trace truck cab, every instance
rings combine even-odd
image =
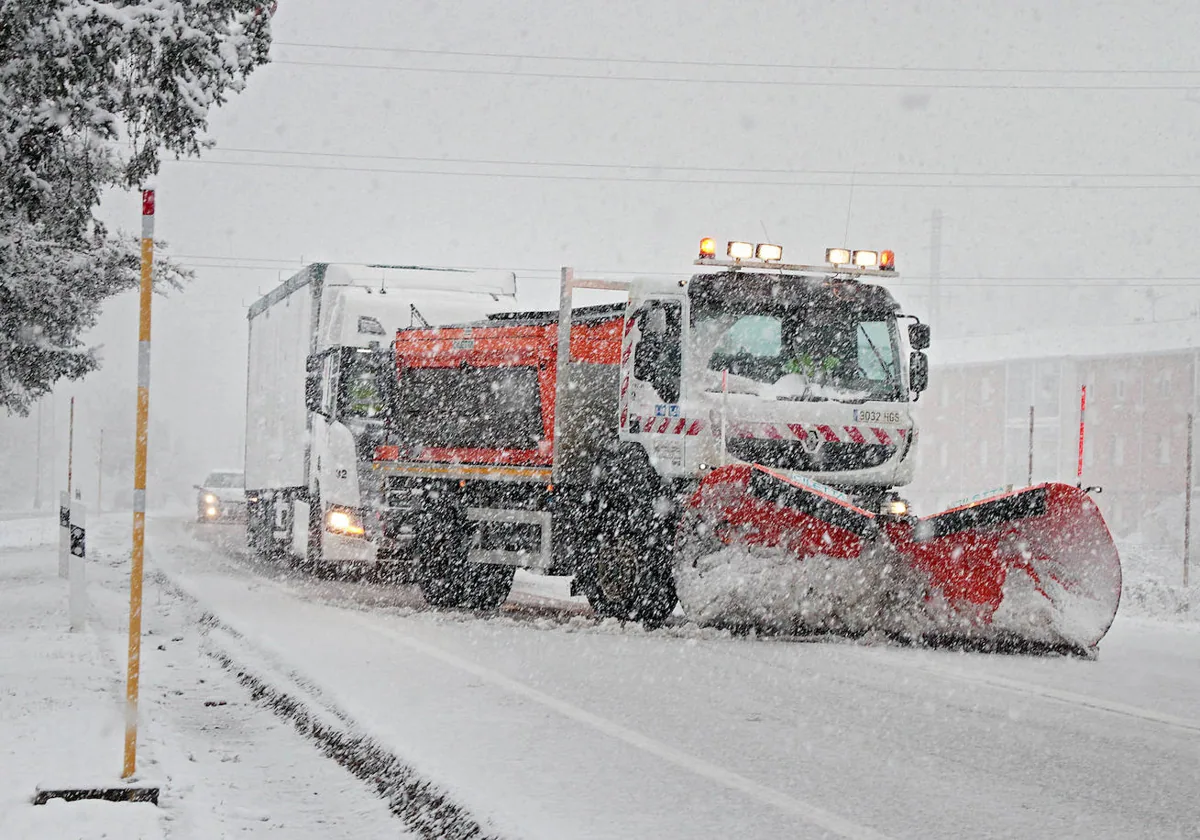
[[[911,482],[916,425],[911,406],[924,386],[928,327],[915,323],[910,335],[902,330],[899,306],[885,287],[862,281],[865,273],[894,277],[891,267],[839,266],[797,266],[750,258],[722,260],[704,255],[696,263],[710,269],[683,282],[642,280],[631,283],[624,342],[619,422],[621,440],[644,447],[661,475],[687,478],[728,463],[755,463],[829,485],[854,495],[873,495]]]

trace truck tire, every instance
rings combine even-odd
[[[603,462],[597,474],[599,479],[590,492],[586,521],[592,523],[592,538],[587,557],[578,574],[578,586],[600,616],[643,622],[650,626],[660,625],[673,611],[677,601],[672,571],[673,542],[675,529],[674,501],[641,450],[626,449],[615,452]]]
[[[505,602],[511,590],[515,574],[515,567],[503,565],[487,564],[466,564],[469,571],[465,589],[466,600],[465,606],[474,610],[490,611],[496,609]]]
[[[470,535],[461,519],[455,517],[450,522],[440,521],[441,527],[430,526],[418,538],[421,554],[417,560],[417,579],[424,598],[432,606],[442,608],[463,608],[481,610],[495,610],[507,599],[515,574],[515,567],[497,565],[468,563],[467,558]]]

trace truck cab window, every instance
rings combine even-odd
[[[335,403],[334,399],[336,375],[336,357],[334,353],[327,353],[324,358],[321,369],[321,413],[327,418],[331,419],[335,417]]]
[[[727,370],[732,374],[763,381],[773,374],[778,376],[779,359],[783,352],[782,341],[782,319],[771,315],[743,315],[733,322],[712,353],[709,368],[715,371]]]
[[[676,403],[680,400],[681,357],[681,304],[673,301],[654,301],[641,308],[635,316],[635,321],[639,329],[638,343],[634,353],[634,377],[651,386],[663,403]]]
[[[354,348],[346,352],[341,362],[338,383],[338,413],[340,418],[382,419],[385,410],[386,398],[379,378],[383,369],[375,353]],[[385,363],[389,357],[385,355]]]

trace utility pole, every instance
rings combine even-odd
[[[943,224],[943,214],[940,208],[933,211],[931,219],[929,295],[929,321],[935,330],[940,329],[940,291]]]

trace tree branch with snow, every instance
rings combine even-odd
[[[99,366],[95,350],[84,345],[79,336],[96,321],[102,300],[138,284],[138,242],[132,235],[109,235],[94,215],[106,190],[136,188],[158,172],[162,153],[196,157],[207,144],[205,134],[209,112],[243,89],[251,72],[269,60],[271,4],[255,0],[4,0],[0,5],[0,408],[21,415],[60,379],[77,379]],[[156,284],[178,286],[191,275],[166,261],[156,270]]]

